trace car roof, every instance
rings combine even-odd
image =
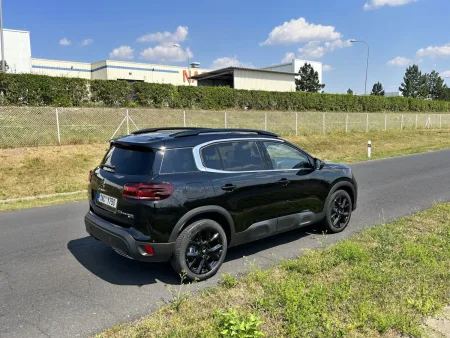
[[[244,139],[249,138],[278,138],[278,135],[271,132],[254,129],[241,129],[219,128],[194,128],[172,127],[166,128],[158,128],[146,129],[137,131],[132,134],[112,140],[111,143],[132,146],[138,146],[156,149],[160,149],[164,147],[168,149],[172,148],[193,147],[206,142],[210,141],[233,138],[240,138]]]

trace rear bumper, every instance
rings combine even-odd
[[[120,254],[139,261],[150,262],[165,262],[169,260],[172,254],[174,246],[174,243],[156,243],[140,241],[133,237],[132,234],[137,230],[119,227],[103,219],[89,211],[85,217],[85,221],[86,231],[94,238],[101,241],[116,250]],[[147,255],[141,248],[146,245],[152,246],[154,250],[154,255]]]

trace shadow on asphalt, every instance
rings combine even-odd
[[[118,285],[134,285],[141,286],[155,283],[159,281],[168,284],[179,285],[181,281],[179,277],[174,273],[169,263],[146,263],[128,259],[117,254],[108,246],[90,237],[86,237],[70,241],[67,246],[69,250],[78,261],[82,265],[93,274],[107,282]],[[249,257],[259,252],[281,245],[289,243],[310,235],[321,236],[321,231],[315,225],[277,235],[229,249],[225,262],[229,262],[235,260],[245,257]]]

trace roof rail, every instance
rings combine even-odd
[[[138,130],[131,133],[132,135],[136,135],[140,134],[156,132],[161,131],[168,131],[172,130],[174,131],[179,130],[183,131],[184,130],[196,130],[203,129],[205,128],[195,127],[161,127],[159,128],[150,128]]]
[[[183,131],[170,135],[176,138],[181,137],[191,136],[195,136],[200,134],[211,133],[255,133],[261,135],[276,137],[278,137],[278,135],[274,133],[268,131],[264,131],[255,129],[251,129],[229,128],[207,128],[201,129],[197,128],[197,129]]]

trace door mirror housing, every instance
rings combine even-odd
[[[315,158],[314,161],[314,169],[316,170],[320,170],[324,167],[325,163],[324,162],[317,158]]]

